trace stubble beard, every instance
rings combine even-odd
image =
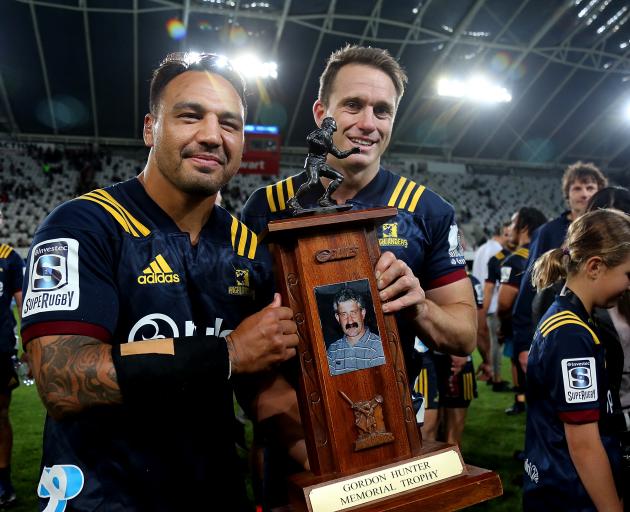
[[[211,173],[206,173],[193,169],[186,172],[184,164],[185,160],[182,156],[177,165],[172,172],[164,171],[168,166],[161,166],[160,159],[156,154],[156,160],[161,173],[175,188],[187,195],[201,199],[213,196],[218,193],[223,186],[229,182],[232,176],[225,167],[218,171]]]

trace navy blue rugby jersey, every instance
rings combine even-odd
[[[579,424],[598,422],[600,436],[615,475],[619,475],[620,453],[619,441],[614,437],[612,423],[613,403],[606,370],[604,348],[600,342],[596,327],[579,299],[571,292],[557,298],[538,324],[528,357],[527,374],[527,399],[528,407],[525,454],[524,501],[526,510],[596,510],[570,458],[564,430],[564,423]]]
[[[148,195],[137,178],[82,196],[55,209],[39,228],[30,251],[24,285],[22,334],[24,342],[43,335],[84,335],[112,344],[201,334],[225,336],[245,317],[271,302],[270,274],[258,259],[257,236],[223,209],[216,205],[196,245]],[[216,374],[208,375],[214,390],[209,396],[206,389],[184,395],[175,403],[156,404],[156,397],[148,397],[146,407],[126,405],[94,408],[61,422],[47,417],[44,435],[43,472],[38,491],[43,504],[62,494],[51,475],[62,470],[82,481],[81,491],[74,497],[69,486],[65,492],[72,510],[129,510],[178,510],[198,508],[221,492],[234,496],[245,496],[239,480],[239,470],[232,437],[233,421],[232,389],[227,377],[227,349],[225,359],[216,363]]]
[[[529,254],[529,244],[522,245],[524,246],[519,247],[502,262],[500,269],[500,280],[501,284],[505,284],[519,288],[523,276],[527,267],[527,263]]]
[[[536,292],[531,282],[531,276],[534,262],[547,251],[560,247],[564,241],[571,222],[569,218],[571,211],[565,211],[558,217],[544,224],[536,229],[531,236],[530,252],[526,270],[513,308],[514,340],[516,347],[521,347],[523,351],[528,349],[536,326],[532,319],[532,305]]]
[[[398,215],[378,226],[377,235],[381,250],[390,251],[407,263],[419,279],[423,289],[429,290],[466,278],[465,262],[460,245],[453,207],[437,194],[409,179],[380,168],[374,179],[346,203],[356,210],[386,206],[392,206],[398,208]],[[286,218],[292,215],[287,209],[286,202],[307,179],[307,173],[302,173],[256,190],[248,200],[242,212],[241,220],[256,233],[260,233],[270,221]],[[319,181],[300,201],[306,207],[314,206],[326,190]]]
[[[436,288],[467,278],[465,262],[460,243],[453,207],[436,193],[409,179],[395,174],[381,167],[374,179],[347,202],[355,210],[386,206],[397,207],[398,214],[377,227],[378,242],[382,251],[391,251],[399,259],[405,261],[419,279],[424,291]],[[286,218],[292,216],[285,203],[307,179],[307,174],[304,172],[259,189],[252,194],[243,208],[241,220],[256,233],[260,233],[270,221]],[[408,374],[411,380],[419,371],[417,357],[413,349],[416,337],[413,330],[401,315],[396,315],[403,348],[406,356]],[[299,200],[305,208],[317,206],[317,200],[326,192],[319,181]]]
[[[16,292],[21,291],[24,271],[24,265],[21,257],[8,244],[0,244],[0,352],[7,353],[14,350],[16,341],[15,332],[16,321],[11,306],[13,296]]]
[[[512,252],[504,248],[503,249],[491,257],[488,261],[488,271],[486,281],[493,284],[500,282],[501,278],[501,265],[505,262],[506,258],[512,254]]]

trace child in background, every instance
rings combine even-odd
[[[620,446],[612,425],[613,403],[606,370],[604,350],[591,317],[593,307],[613,307],[619,298],[630,286],[630,216],[617,211],[604,209],[588,213],[573,222],[569,229],[564,247],[545,253],[536,263],[532,277],[538,290],[566,277],[566,286],[539,322],[529,354],[527,372],[529,410],[527,420],[525,453],[524,510],[584,511],[591,510],[621,511],[620,490]]]

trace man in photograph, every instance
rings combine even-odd
[[[350,288],[344,287],[335,296],[333,305],[335,313],[335,317],[343,332],[343,336],[329,346],[327,352],[331,375],[338,375],[361,369],[382,365],[385,361],[381,339],[376,333],[372,333],[365,323],[366,312],[364,299],[361,295]]]

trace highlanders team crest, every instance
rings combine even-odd
[[[228,287],[228,292],[230,295],[251,296],[253,295],[253,291],[250,287],[250,279],[249,270],[245,269],[234,269],[235,273],[234,279],[235,285],[234,285]]]
[[[401,246],[407,249],[408,245],[408,240],[403,238],[399,238],[398,233],[398,222],[392,223],[384,223],[382,226],[382,238],[378,239],[379,246]]]

